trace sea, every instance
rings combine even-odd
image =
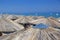
[[[14,12],[3,12],[2,14],[12,14],[12,15],[24,15],[24,16],[44,16],[44,17],[51,17],[51,16],[57,18],[60,17],[60,12],[34,12],[34,13],[32,13],[30,12],[30,13],[14,13]],[[1,13],[0,13],[1,14]]]

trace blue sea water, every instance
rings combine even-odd
[[[50,16],[58,18],[59,16],[60,18],[60,12],[42,12],[30,13],[12,13],[8,12],[10,13],[1,13],[4,14],[8,14],[19,15],[31,16],[41,16],[50,17]]]
[[[48,28],[49,26],[41,23],[39,25],[38,23],[35,27],[34,25],[33,28],[37,28],[42,29]]]

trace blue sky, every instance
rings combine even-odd
[[[60,0],[0,0],[0,13],[3,12],[5,12],[9,14],[16,14],[29,15],[36,15],[36,14],[40,16],[44,16],[48,17],[49,16],[60,17],[60,13],[58,13],[58,14],[57,16],[55,12],[59,12],[60,12]],[[50,13],[53,12],[55,13]]]
[[[60,0],[0,0],[0,12],[15,12],[18,13],[16,12],[20,13],[33,12],[60,12]]]

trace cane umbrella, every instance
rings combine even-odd
[[[7,19],[7,17],[9,17],[8,15],[5,19],[5,16],[2,16],[2,18],[0,18],[0,32],[10,32],[20,30],[24,28],[23,26],[18,24],[19,23],[16,23],[11,20]],[[10,17],[11,17],[11,16],[10,15]]]
[[[30,21],[30,23],[37,24],[44,23],[45,24],[49,24],[50,23],[48,19],[43,17],[44,18],[41,18],[36,20]]]
[[[39,27],[43,26],[46,27],[48,28],[36,28],[31,27],[26,30],[21,30],[9,35],[4,36],[0,37],[1,40],[60,40],[60,29],[55,29],[57,28],[52,27],[44,22],[45,23],[41,23],[40,22]],[[43,21],[42,20],[42,22],[43,22]],[[37,27],[38,27],[38,26],[37,25]],[[49,27],[47,27],[47,26],[48,26]]]
[[[58,20],[59,24],[60,22],[60,17],[56,19]]]
[[[60,29],[60,23],[56,20],[58,19],[48,18],[49,19],[52,26],[53,27]]]
[[[21,30],[16,32],[5,36],[0,37],[0,40],[60,40],[60,29],[52,27],[52,25],[50,25],[50,23],[49,23],[50,20],[49,19],[44,20],[46,18],[42,19],[43,21],[41,21],[40,23],[37,23],[36,27],[41,27],[42,26],[42,28],[36,28],[31,26],[31,27],[27,28],[26,30]],[[37,19],[38,21],[37,22],[39,22],[39,20]],[[36,23],[36,21],[33,22]],[[46,21],[46,22],[43,22],[43,21]],[[33,23],[32,21],[31,23]],[[44,26],[45,28],[43,28]],[[48,20],[48,21],[47,20]],[[48,25],[49,24],[49,25]]]

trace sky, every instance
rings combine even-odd
[[[29,12],[60,12],[60,0],[0,0],[0,12],[16,12],[20,13]]]
[[[22,13],[33,13],[34,16],[34,13],[43,12],[60,12],[60,0],[0,0],[0,13],[4,12],[15,13],[19,13],[17,14]],[[54,15],[55,15],[55,14],[54,13]]]

